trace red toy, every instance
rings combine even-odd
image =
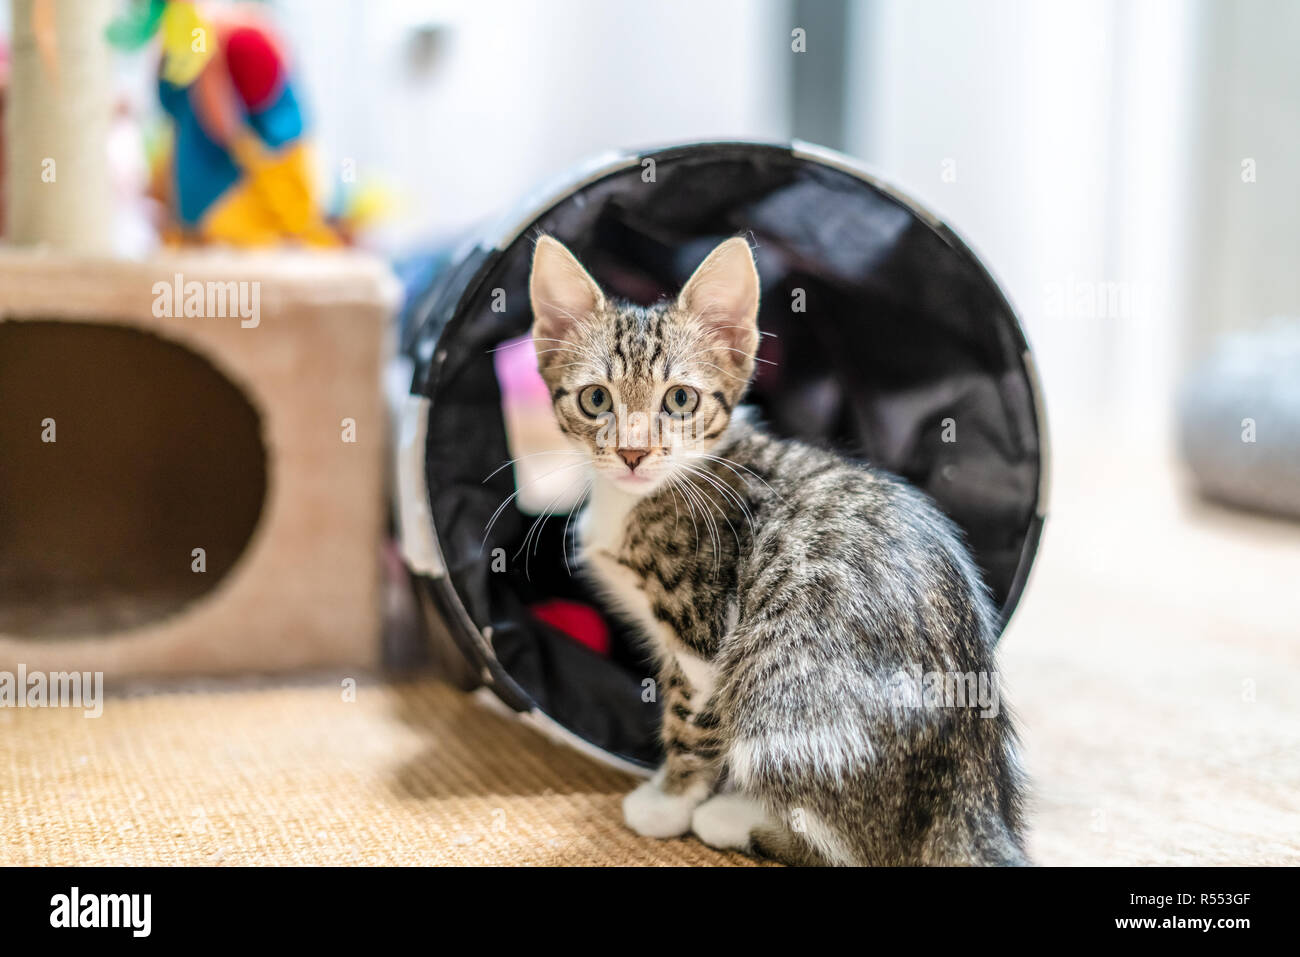
[[[553,599],[530,606],[533,617],[563,632],[589,649],[605,657],[610,654],[611,640],[609,629],[601,615],[591,607],[577,602],[561,599]]]

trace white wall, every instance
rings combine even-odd
[[[1200,7],[1177,0],[1034,2],[1030,0],[884,0],[854,4],[852,32],[855,51],[849,113],[850,147],[940,211],[984,256],[1022,314],[1044,376],[1051,417],[1063,426],[1102,418],[1118,432],[1150,437],[1166,434],[1193,261],[1188,234],[1192,212]]]
[[[1193,337],[1188,348],[1193,355],[1202,351],[1215,332],[1257,324],[1261,318],[1277,314],[1300,315],[1300,96],[1300,5],[1290,0],[1253,0],[1247,3],[1207,3],[1204,10],[1203,61],[1196,99],[1204,113],[1195,152],[1199,160],[1197,175],[1206,197],[1195,232],[1197,259],[1192,294]],[[1254,162],[1254,182],[1243,176],[1244,161]]]
[[[1166,435],[1172,391],[1186,362],[1205,352],[1214,334],[1279,312],[1300,313],[1300,69],[1300,5],[1290,0],[850,0],[847,147],[942,213],[980,252],[1021,312],[1042,368],[1052,417],[1066,430],[1072,421],[1098,420],[1133,436]],[[273,0],[293,47],[316,126],[323,178],[336,182],[346,159],[361,179],[376,177],[396,190],[401,207],[380,240],[389,249],[491,218],[573,163],[611,148],[726,135],[784,140],[791,131],[789,0]],[[154,102],[148,55],[119,61],[137,102]],[[415,48],[422,31],[439,41],[423,66]],[[1256,162],[1256,182],[1242,182],[1242,160]],[[828,40],[816,37],[805,56],[816,56]]]
[[[1172,394],[1188,360],[1204,352],[1214,332],[1280,311],[1300,311],[1300,192],[1291,181],[1300,164],[1300,100],[1293,52],[1300,47],[1300,6],[1285,0],[1052,0],[853,0],[850,10],[847,147],[942,213],[980,252],[1022,313],[1039,361],[1058,432],[1098,422],[1117,436],[1161,439],[1169,434]],[[405,215],[389,232],[392,245],[437,228],[452,229],[491,215],[584,156],[620,146],[726,135],[784,138],[789,134],[789,4],[783,0],[582,0],[447,2],[281,0],[317,113],[327,173],[350,156],[361,174],[381,173],[403,193]],[[434,26],[443,41],[427,70],[417,70],[409,51],[414,30]],[[1256,158],[1258,182],[1241,184],[1240,161]],[[826,38],[813,38],[806,56],[816,56]]]
[[[789,39],[783,0],[665,0],[653,3],[582,0],[442,2],[279,0],[276,4],[291,34],[315,112],[325,168],[335,174],[343,158],[355,159],[359,176],[378,174],[400,190],[405,214],[389,233],[394,243],[438,229],[453,229],[500,212],[536,186],[586,157],[609,149],[704,137],[733,136],[787,138],[786,97]],[[435,28],[441,42],[428,69],[417,69],[410,54],[413,33],[423,27]]]

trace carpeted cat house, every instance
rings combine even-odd
[[[543,464],[556,441],[546,392],[537,393],[527,283],[535,239],[549,233],[568,246],[609,294],[644,304],[672,296],[717,242],[739,234],[751,240],[762,285],[760,361],[748,399],[775,433],[831,446],[904,477],[930,495],[961,526],[1006,623],[1020,598],[1037,546],[1045,513],[1046,439],[1040,392],[1028,346],[1011,306],[975,255],[943,222],[853,161],[816,146],[709,143],[605,156],[535,198],[445,262],[430,285],[408,308],[405,336],[411,379],[400,409],[397,473],[402,547],[423,599],[436,646],[459,665],[466,685],[482,685],[514,711],[606,761],[640,769],[657,763],[658,704],[652,668],[636,638],[573,571],[565,534],[577,496]]]

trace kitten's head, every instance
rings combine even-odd
[[[753,371],[759,336],[757,325],[759,280],[747,242],[737,237],[721,243],[698,268],[675,300],[644,308],[608,299],[574,256],[559,241],[542,236],[535,249],[529,286],[535,323],[532,330],[540,372],[549,389],[559,428],[576,447],[591,454],[597,476],[632,494],[643,495],[691,468],[697,468],[724,431]]]

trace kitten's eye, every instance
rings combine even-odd
[[[579,394],[579,405],[584,413],[594,418],[612,409],[612,399],[609,392],[605,387],[598,385],[591,385],[583,389]]]
[[[669,414],[682,416],[691,414],[697,407],[699,399],[698,393],[693,387],[679,385],[670,388],[664,397],[664,408]]]

